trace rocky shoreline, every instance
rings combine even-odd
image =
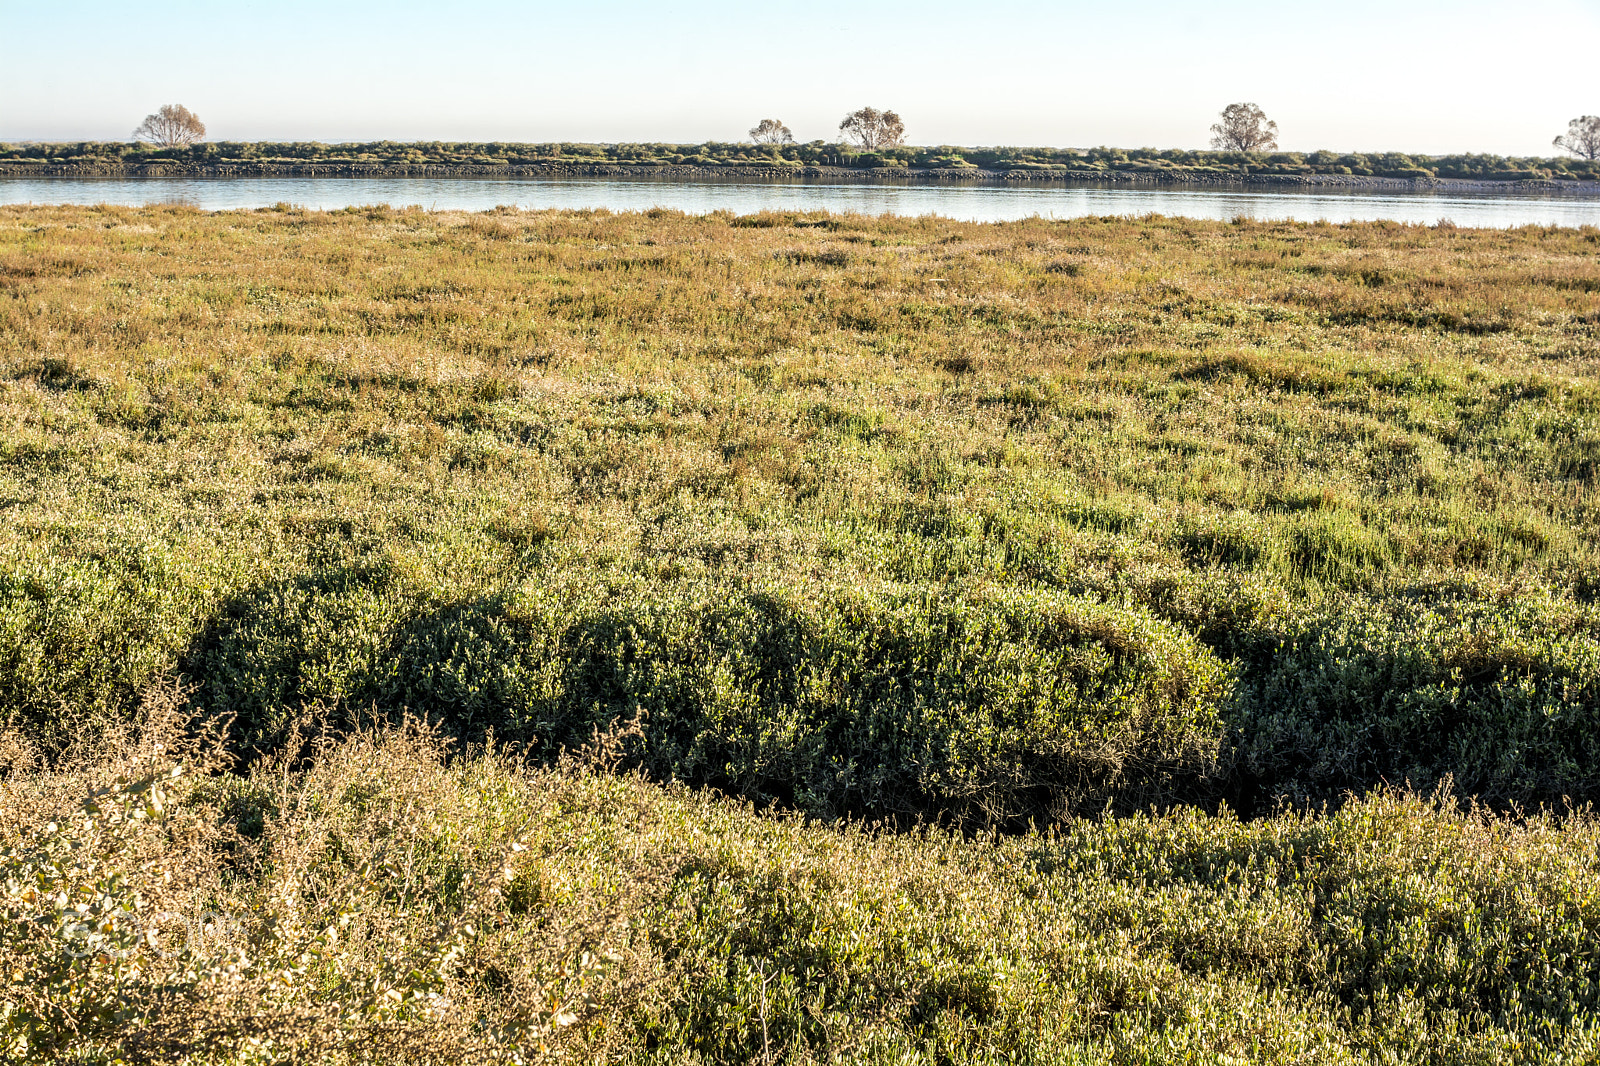
[[[151,163],[133,165],[0,163],[0,179],[30,177],[187,177],[218,178],[305,177],[348,178],[449,177],[555,178],[588,177],[689,182],[724,180],[771,180],[877,184],[966,182],[1043,183],[1090,185],[1145,185],[1310,188],[1398,192],[1555,193],[1600,195],[1600,181],[1420,179],[1338,174],[1219,174],[1171,172],[1153,168],[1098,171],[1064,168],[928,168],[882,167],[869,170],[828,166],[724,166],[555,163],[510,165],[438,164],[407,165],[317,162],[300,164],[261,163],[213,164]]]

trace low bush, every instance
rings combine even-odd
[[[1236,720],[1242,743],[1242,771],[1283,794],[1319,799],[1375,781],[1428,785],[1448,778],[1459,793],[1496,803],[1562,803],[1565,796],[1588,800],[1600,791],[1600,615],[1533,590],[1505,590],[1485,596],[1457,586],[1377,599],[1361,595],[1334,611],[1319,612],[1285,636],[1279,651],[1263,669],[1247,672]]]
[[[401,709],[447,722],[466,737],[488,730],[552,755],[602,729],[637,720],[640,735],[631,759],[657,777],[706,784],[829,818],[853,811],[919,817],[934,814],[1005,823],[1034,814],[1167,796],[1175,779],[1196,780],[1212,767],[1232,679],[1225,664],[1181,629],[1142,611],[1059,593],[990,590],[943,596],[779,587],[736,589],[715,583],[525,584],[508,596],[434,606],[408,599],[389,582],[343,575],[268,589],[234,606],[185,665],[203,707],[236,716],[241,743],[272,748],[304,707]]]
[[[15,765],[0,788],[9,815],[0,833],[0,953],[6,989],[0,1004],[0,1045],[11,1062],[267,1062],[529,1061],[566,1042],[608,990],[640,978],[609,973],[619,956],[600,957],[585,946],[612,932],[604,890],[539,921],[538,936],[529,936],[528,902],[517,878],[541,801],[517,803],[517,787],[491,755],[470,782],[443,768],[436,739],[414,729],[350,737],[297,774],[263,766],[249,779],[221,773],[216,745],[184,735],[166,689],[133,745],[67,773],[40,774]],[[29,804],[28,816],[10,816],[17,802]]]

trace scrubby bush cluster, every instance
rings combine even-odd
[[[437,739],[413,726],[320,745],[308,766],[293,746],[247,776],[218,775],[228,761],[207,735],[186,729],[170,688],[153,692],[139,730],[125,732],[104,751],[80,746],[76,759],[43,772],[26,756],[27,738],[10,733],[0,829],[0,1049],[9,1061],[131,1062],[534,1061],[571,1040],[605,997],[648,981],[649,966],[619,967],[625,956],[589,950],[603,938],[628,953],[610,895],[628,882],[586,884],[585,898],[534,915],[529,865],[556,796],[532,794],[493,751],[479,757],[466,777],[443,769]]]
[[[14,755],[0,784],[0,961],[4,966],[0,1037],[9,1061],[236,1063],[1059,1061],[1138,1063],[1225,1061],[1566,1063],[1600,1053],[1600,912],[1594,896],[1600,833],[1590,815],[1512,821],[1404,795],[1376,793],[1327,816],[1283,812],[1252,822],[1194,812],[1054,824],[1048,832],[972,839],[936,828],[899,833],[759,817],[738,805],[592,770],[592,761],[532,770],[499,750],[455,753],[416,723],[315,745],[306,757],[217,776],[216,750],[173,728],[170,714],[102,755],[83,750],[70,772],[43,772]]]
[[[131,166],[149,163],[228,165],[328,163],[382,166],[518,166],[552,164],[610,164],[636,166],[785,166],[824,165],[866,169],[892,167],[1065,171],[1080,176],[1123,171],[1182,179],[1258,175],[1352,175],[1409,179],[1534,180],[1600,180],[1600,161],[1577,157],[1509,157],[1487,154],[1432,156],[1398,153],[1266,152],[1166,149],[983,147],[893,145],[874,151],[820,140],[803,143],[706,142],[698,145],[650,144],[376,142],[351,144],[216,142],[169,150],[146,145],[97,142],[0,145],[0,164]]]

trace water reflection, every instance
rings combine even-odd
[[[0,203],[142,204],[176,202],[211,210],[263,207],[282,202],[321,210],[376,204],[458,210],[485,210],[503,204],[526,208],[605,208],[618,211],[666,207],[697,214],[725,210],[744,215],[761,210],[862,212],[867,214],[938,215],[973,221],[1002,221],[1029,217],[1134,216],[1150,213],[1210,219],[1252,218],[1343,221],[1385,219],[1429,225],[1445,218],[1464,226],[1503,227],[1532,224],[1574,226],[1600,224],[1600,196],[1310,190],[1285,191],[1223,187],[1139,187],[982,183],[955,185],[790,183],[741,181],[675,182],[641,180],[462,177],[442,178],[0,178]]]

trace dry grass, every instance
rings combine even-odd
[[[27,534],[127,511],[137,528],[177,522],[212,540],[253,542],[350,511],[361,526],[449,523],[508,537],[581,539],[586,548],[639,551],[651,518],[687,494],[691,509],[811,534],[792,548],[815,556],[815,526],[954,497],[975,512],[1000,508],[1031,488],[1124,499],[1135,517],[1340,510],[1381,528],[1384,561],[1413,572],[1527,573],[1556,580],[1592,567],[1596,234],[1570,231],[1440,231],[1387,226],[1225,225],[1181,220],[1030,222],[984,227],[937,220],[787,220],[550,214],[264,213],[4,208],[0,240],[9,474]]]
[[[536,871],[571,789],[556,776],[521,775],[502,753],[482,752],[450,769],[438,735],[417,725],[318,740],[244,776],[228,775],[217,738],[187,730],[179,691],[155,695],[133,743],[64,769],[13,772],[0,787],[0,845],[6,885],[5,998],[0,1017],[7,1054],[31,1061],[490,1062],[544,1060],[580,1037],[593,1052],[614,1043],[604,1032],[586,1030],[619,995],[643,1004],[657,967],[636,951],[622,914],[660,871],[648,860],[596,868],[597,855],[569,862],[553,881]],[[553,905],[567,883],[582,889]],[[583,781],[570,762],[562,772]]]
[[[5,922],[0,927],[0,1035],[14,1060],[96,1063],[701,1062],[1073,1062],[1558,1063],[1595,1055],[1600,920],[1595,894],[1597,827],[1591,816],[1516,821],[1379,792],[1330,815],[1284,813],[1250,823],[1197,812],[1057,824],[1047,835],[970,839],[936,830],[896,834],[757,816],[745,807],[573,762],[536,770],[489,751],[445,761],[438,736],[413,725],[325,742],[300,763],[208,776],[210,746],[187,737],[169,699],[132,745],[64,773],[14,773],[0,783]]]

